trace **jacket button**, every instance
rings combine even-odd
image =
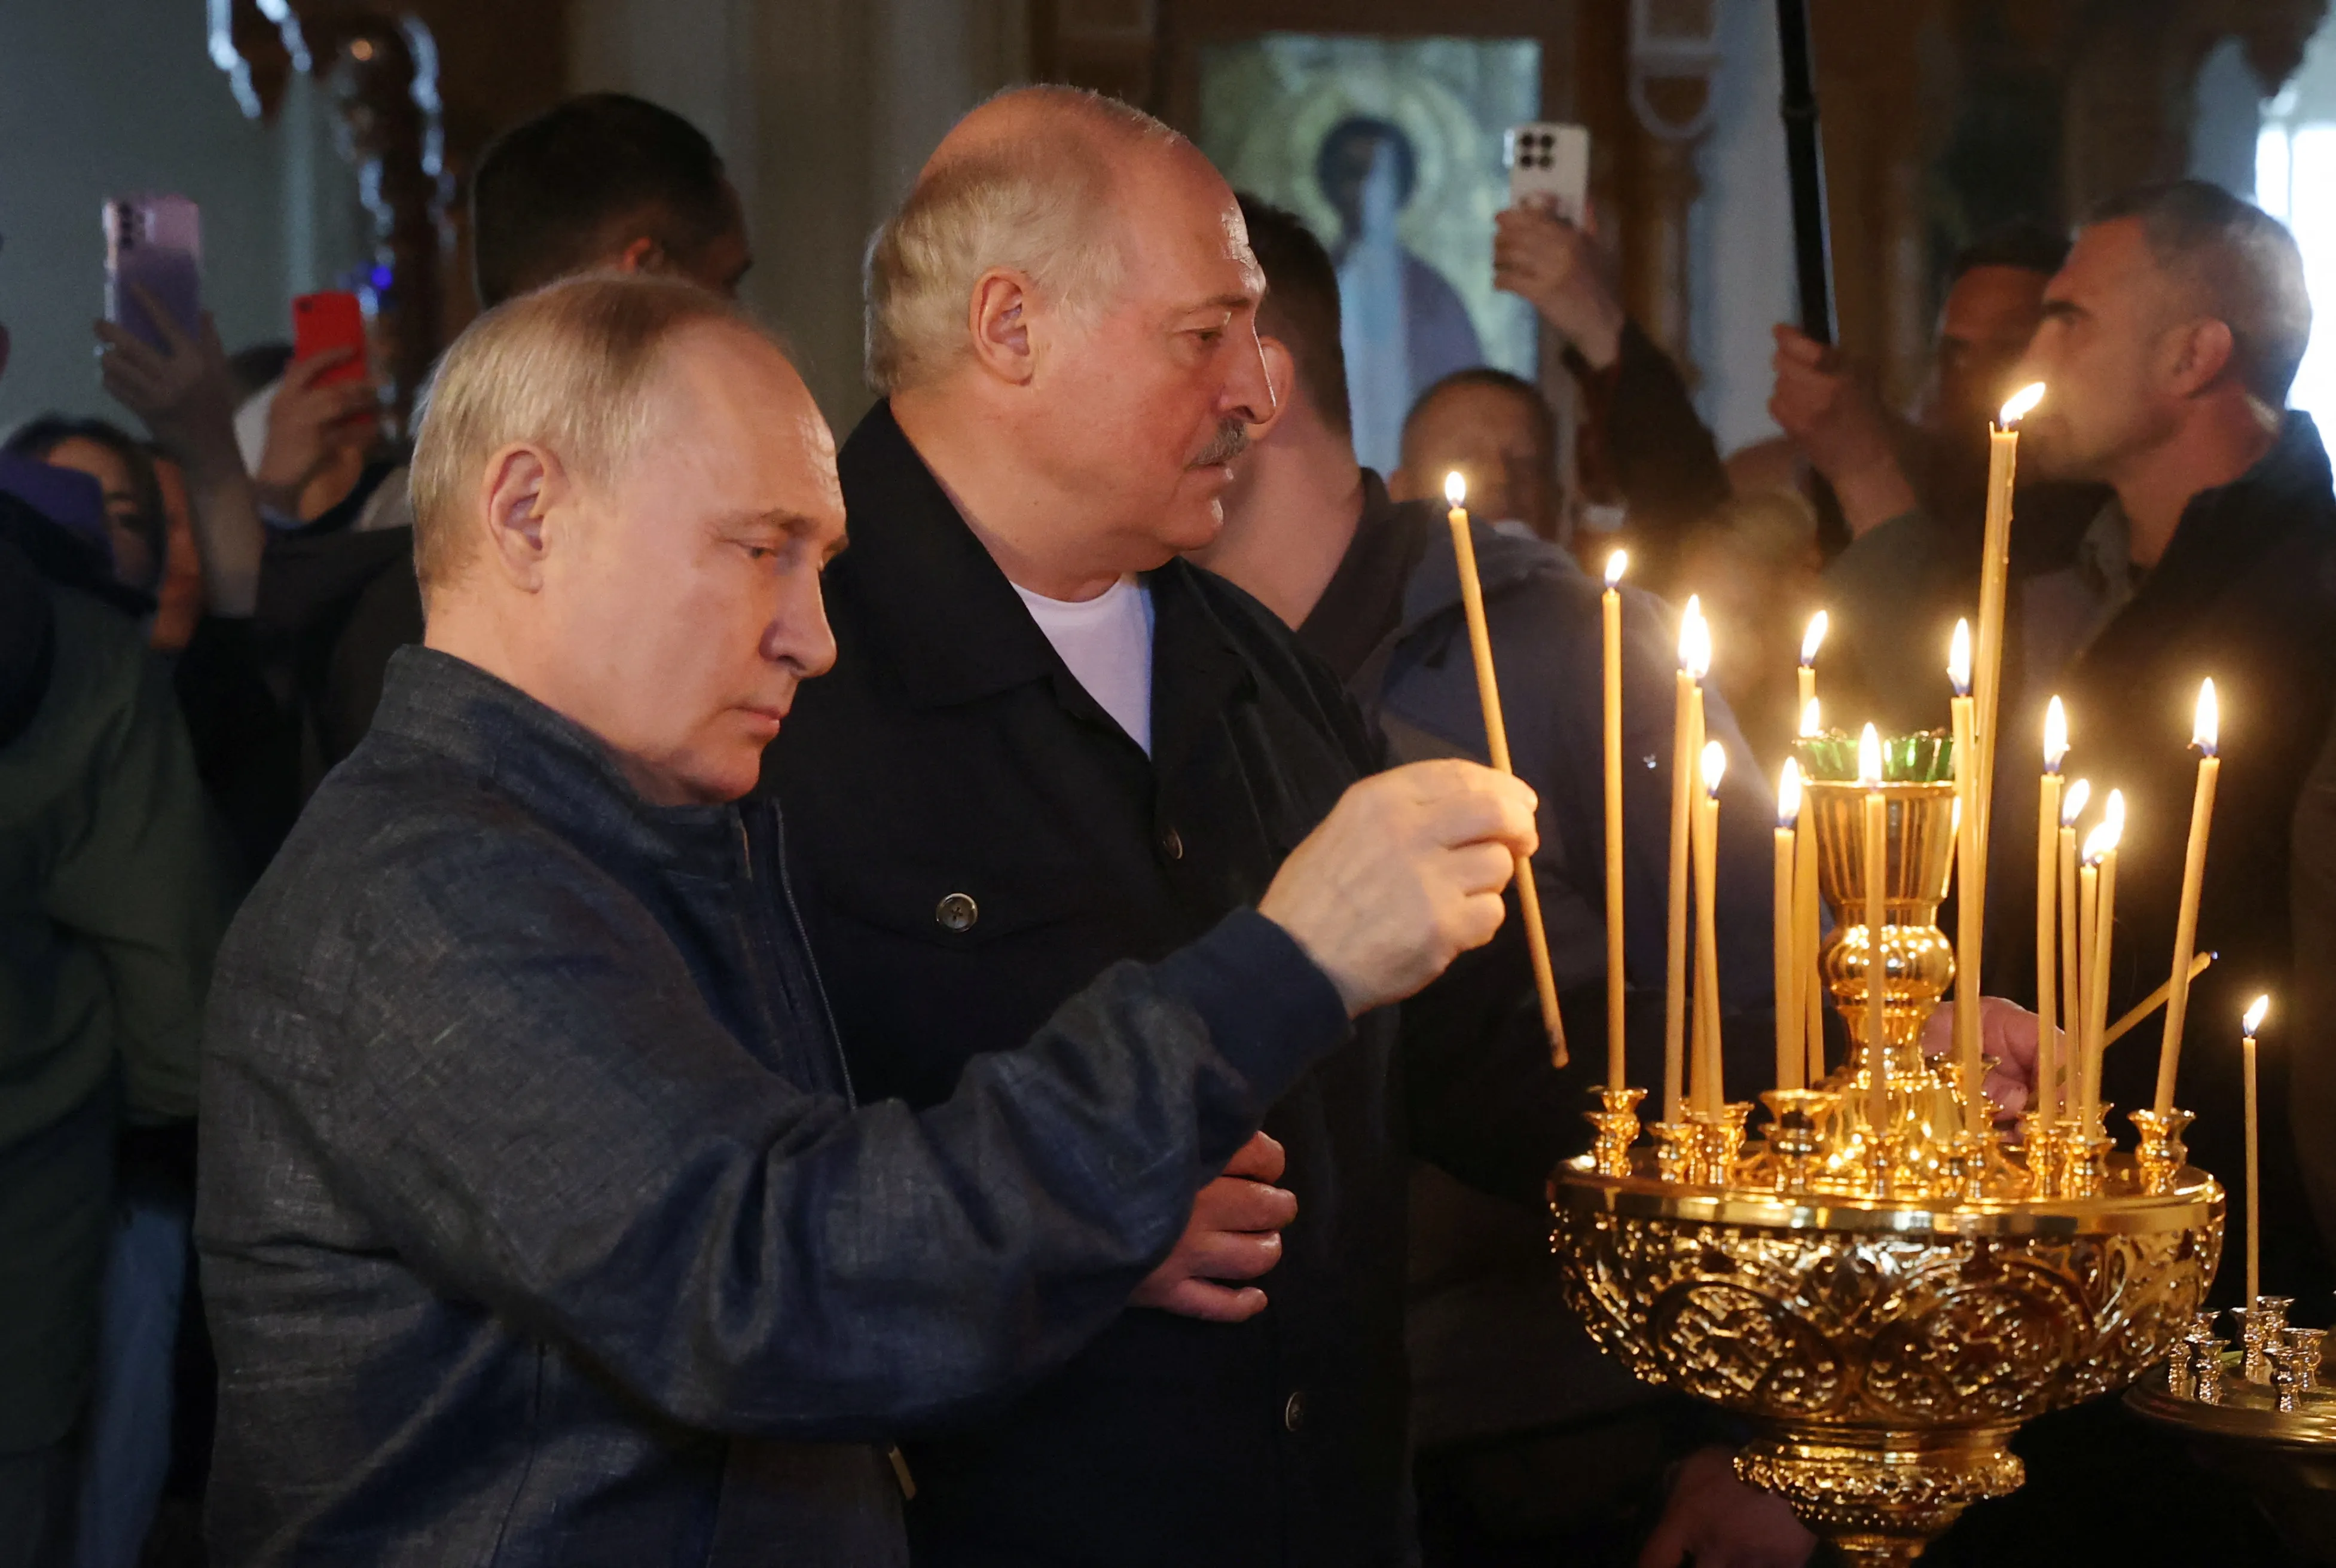
[[[1172,862],[1181,861],[1184,852],[1184,844],[1175,826],[1170,825],[1162,829],[1158,842],[1159,848],[1163,855]]]
[[[1294,1391],[1288,1397],[1283,1412],[1283,1421],[1286,1430],[1294,1433],[1302,1428],[1306,1415],[1306,1402],[1303,1390]]]
[[[977,923],[980,912],[972,896],[961,892],[953,892],[942,897],[936,909],[935,918],[938,924],[948,931],[961,933],[969,930]]]

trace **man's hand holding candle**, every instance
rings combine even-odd
[[[1490,941],[1504,917],[1503,892],[1520,860],[1538,847],[1534,793],[1514,777],[1469,762],[1452,759],[1411,764],[1357,783],[1284,862],[1258,907],[1287,931],[1332,981],[1353,1017],[1410,996],[1440,975],[1459,954]]]

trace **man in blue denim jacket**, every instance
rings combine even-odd
[[[1193,1200],[1297,1077],[1346,1038],[1351,1017],[1414,990],[1496,928],[1511,855],[1533,847],[1530,791],[1461,762],[1400,770],[1353,788],[1259,901],[1156,965],[1118,964],[1066,1003],[1024,1048],[980,1057],[936,1106],[856,1105],[784,882],[775,808],[739,804],[801,682],[833,660],[818,579],[843,536],[831,435],[784,355],[719,299],[678,282],[594,277],[557,285],[491,313],[448,353],[423,426],[413,474],[428,643],[396,656],[371,734],[321,787],[222,950],[207,1034],[199,1234],[222,1383],[209,1534],[221,1563],[899,1563],[900,1475],[878,1445],[1027,1386],[1099,1331],[1177,1240]]]

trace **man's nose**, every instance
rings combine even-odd
[[[1222,416],[1250,425],[1262,424],[1271,416],[1277,407],[1261,346],[1252,329],[1245,335],[1244,346],[1233,355],[1233,369],[1221,399]]]
[[[788,585],[765,639],[764,650],[767,657],[794,666],[801,678],[813,678],[832,669],[837,656],[837,646],[825,612],[819,577],[806,573],[804,582]]]

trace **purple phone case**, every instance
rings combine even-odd
[[[104,208],[104,224],[107,245],[105,317],[158,349],[167,348],[163,336],[131,285],[137,285],[153,297],[176,326],[191,336],[199,330],[200,316],[200,248],[199,208],[186,198],[170,195],[109,200]]]

